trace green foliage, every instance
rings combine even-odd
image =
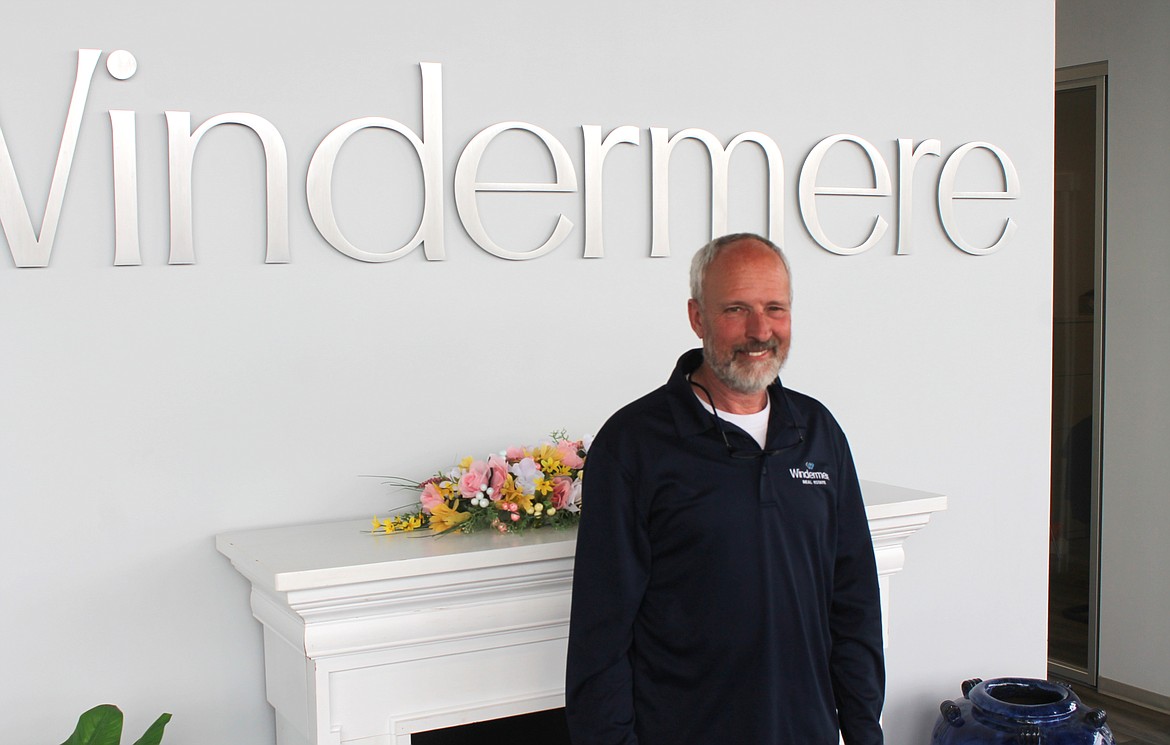
[[[72,735],[61,745],[120,745],[123,725],[123,714],[116,706],[104,704],[95,707],[82,714]],[[171,718],[171,714],[163,713],[133,745],[159,745],[163,735],[164,728]]]

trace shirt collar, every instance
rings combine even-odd
[[[669,395],[668,399],[679,436],[689,436],[715,429],[714,418],[699,402],[688,379],[689,375],[699,368],[703,360],[703,350],[700,348],[687,351],[679,359],[665,386]],[[773,425],[790,425],[790,417],[788,408],[784,401],[784,391],[779,378],[767,387],[771,405],[769,432],[780,431],[782,427]]]

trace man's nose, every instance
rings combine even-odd
[[[765,313],[751,312],[749,315],[746,332],[749,338],[760,341],[765,341],[772,336],[772,328]]]

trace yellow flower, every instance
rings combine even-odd
[[[431,527],[437,532],[443,532],[461,524],[471,517],[470,513],[464,512],[458,512],[450,506],[444,503],[436,506],[431,510],[430,521]]]
[[[540,464],[540,468],[543,473],[549,476],[560,475],[569,475],[571,471],[567,465],[563,462],[563,457],[560,451],[558,451],[554,445],[547,444],[543,444],[532,450],[532,455],[533,459]]]
[[[503,486],[501,487],[502,501],[515,504],[521,509],[528,513],[531,513],[532,507],[532,497],[523,493],[523,491],[516,486],[513,475],[508,475]]]
[[[553,462],[551,461],[542,461],[543,470],[550,475],[571,475],[571,469],[562,461]]]
[[[517,505],[517,507],[527,513],[531,513],[533,504],[532,497],[528,495],[520,494],[519,496],[509,501]]]
[[[468,469],[475,459],[471,456],[467,456],[458,463],[459,467],[465,470]]]
[[[408,532],[421,528],[424,520],[422,514],[415,512],[384,519],[375,516],[372,521],[373,533],[378,534],[391,534],[397,532]]]
[[[551,479],[547,479],[543,477],[538,477],[535,482],[535,487],[536,491],[543,495],[547,496],[553,489],[553,483]]]

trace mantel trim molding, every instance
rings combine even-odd
[[[487,533],[447,537],[362,535],[368,521],[347,521],[227,533],[217,537],[217,548],[251,584],[251,613],[263,625],[267,699],[276,711],[277,745],[409,745],[413,733],[564,706],[564,662],[576,531],[535,531],[522,536]],[[883,625],[889,624],[889,581],[905,564],[904,540],[927,524],[932,514],[947,508],[945,496],[865,481],[863,485],[882,592]]]

